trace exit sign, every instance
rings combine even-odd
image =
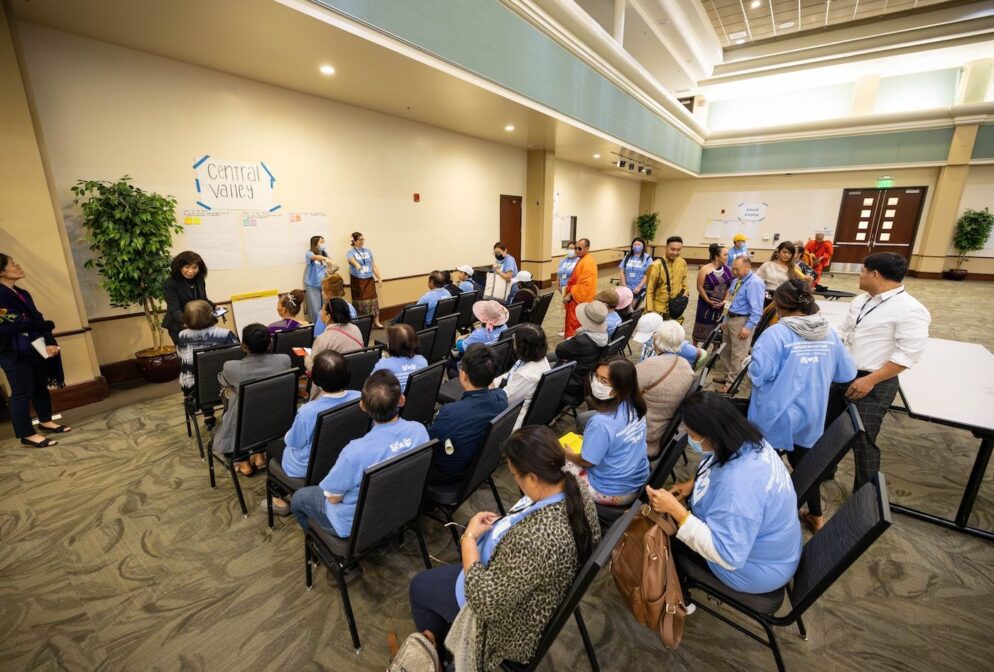
[[[885,176],[877,179],[876,184],[877,188],[888,188],[893,187],[894,180],[889,176]]]

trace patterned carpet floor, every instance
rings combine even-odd
[[[422,565],[412,534],[399,552],[383,552],[364,561],[364,576],[349,588],[364,645],[360,655],[353,654],[338,592],[318,574],[313,591],[304,589],[302,536],[292,519],[279,519],[272,531],[257,504],[265,498],[263,477],[242,480],[251,511],[242,518],[228,477],[221,471],[216,491],[209,488],[206,467],[186,433],[176,387],[161,386],[162,396],[130,403],[121,394],[119,407],[94,414],[80,408],[65,415],[78,429],[52,449],[31,450],[9,439],[0,444],[0,670],[318,671],[385,670],[387,631],[405,635],[412,629],[406,586]],[[811,638],[803,642],[792,628],[778,632],[790,670],[989,670],[994,656],[994,544],[894,514],[894,526],[804,615]],[[701,611],[689,618],[682,647],[666,652],[654,635],[631,620],[607,573],[599,577],[583,602],[584,613],[604,670],[774,670],[770,652]],[[971,434],[890,414],[879,439],[892,499],[950,517],[955,511],[979,442]],[[994,295],[990,284],[908,280],[908,289],[933,311],[933,336],[978,342],[994,351]],[[544,670],[589,670],[574,624],[568,623],[543,666]],[[440,525],[426,520],[430,552],[440,563],[456,560],[456,548]],[[975,507],[972,524],[994,530],[994,485],[989,472]],[[848,496],[853,472],[847,457],[835,482],[823,488],[830,513]],[[480,491],[456,518],[464,520],[476,510],[494,508],[490,492]],[[516,490],[504,465],[497,476],[504,503],[514,501]],[[553,343],[563,315],[555,306],[544,324]],[[840,276],[826,282],[837,289],[855,289],[855,278]]]

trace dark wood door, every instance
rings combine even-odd
[[[926,187],[910,187],[886,189],[844,189],[834,240],[835,250],[833,264],[858,264],[872,252],[894,252],[909,260],[925,196]]]
[[[500,241],[507,245],[508,253],[512,255],[518,263],[520,268],[521,256],[522,221],[522,196],[500,195]]]

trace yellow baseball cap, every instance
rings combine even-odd
[[[747,238],[744,234],[740,233],[738,233],[733,236],[733,242],[744,241],[748,240],[747,239]]]

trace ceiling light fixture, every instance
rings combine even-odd
[[[761,0],[753,0],[750,5],[751,9],[755,9],[759,8],[761,4]]]
[[[333,75],[336,71],[334,67],[328,64],[320,65],[319,71],[324,75],[329,76]]]
[[[778,25],[779,29],[788,29],[794,27],[795,23],[792,21],[787,21],[780,24]]]
[[[739,45],[744,44],[745,40],[743,39],[737,39],[735,42],[736,45]]]
[[[509,124],[504,127],[504,131],[510,132],[515,130],[515,126],[511,124]]]
[[[601,157],[602,156],[598,153],[594,153],[596,154],[593,154],[593,158],[596,159],[600,159]]]

